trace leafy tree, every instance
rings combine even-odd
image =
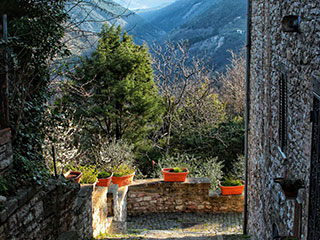
[[[10,126],[12,130],[13,144],[15,155],[19,154],[31,160],[37,160],[42,159],[41,152],[41,144],[43,137],[43,132],[39,130],[46,107],[45,105],[49,97],[48,90],[48,86],[50,83],[49,68],[50,64],[57,55],[68,54],[62,39],[64,35],[64,29],[63,24],[67,21],[68,17],[65,11],[65,0],[48,0],[40,1],[32,0],[28,1],[24,0],[5,0],[0,2],[0,15],[4,14],[8,14],[8,44],[0,40],[0,48],[6,48],[9,55],[9,92]],[[5,67],[0,64],[0,68]]]
[[[133,43],[132,37],[125,33],[122,36],[122,31],[120,26],[116,28],[104,25],[100,35],[98,47],[91,57],[84,58],[76,69],[75,74],[71,75],[73,85],[73,89],[81,89],[81,91],[74,92],[71,95],[72,102],[75,101],[78,115],[84,117],[84,128],[88,134],[96,139],[100,137],[111,139],[126,139],[132,143],[138,143],[142,140],[153,130],[158,126],[161,121],[162,113],[162,107],[160,98],[156,87],[153,81],[153,74],[151,66],[150,57],[146,46],[140,46]]]
[[[246,67],[245,50],[243,49],[238,55],[231,51],[231,64],[226,67],[226,73],[220,73],[217,78],[217,82],[223,86],[218,90],[221,100],[227,105],[227,109],[228,115],[232,117],[239,116],[244,117],[245,95],[245,79]]]

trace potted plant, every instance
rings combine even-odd
[[[82,172],[80,171],[75,171],[69,170],[68,172],[64,174],[64,177],[67,179],[69,179],[76,182],[76,183],[80,183],[80,180],[82,176]]]
[[[135,169],[131,167],[127,164],[122,164],[114,170],[114,173],[112,177],[112,181],[114,184],[118,184],[119,187],[121,187],[132,183],[135,173]]]
[[[244,187],[244,181],[240,180],[226,179],[225,181],[219,182],[219,184],[221,191],[222,195],[240,195],[243,193]]]
[[[99,173],[97,177],[98,179],[97,186],[104,187],[109,187],[109,186],[111,183],[112,178],[113,174],[112,172],[107,171],[103,171]]]
[[[164,179],[165,182],[184,182],[186,179],[189,172],[187,168],[175,167],[173,168],[164,168],[163,167],[162,172]]]
[[[277,183],[279,183],[286,197],[290,199],[296,198],[298,194],[298,191],[299,189],[304,187],[303,181],[299,179],[280,178],[276,178],[273,180]]]
[[[80,168],[83,174],[82,173],[82,177],[80,181],[81,184],[91,184],[95,185],[97,181],[97,174],[95,166],[89,165],[87,166],[81,166]]]

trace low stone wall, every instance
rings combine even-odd
[[[11,133],[10,129],[2,129],[4,130],[0,130],[0,175],[1,175],[9,168],[12,163],[13,159],[11,141]]]
[[[81,185],[74,183],[65,184],[63,181],[49,180],[48,186],[40,186],[17,191],[17,196],[7,199],[0,197],[0,239],[26,239],[26,235],[30,239],[45,239],[50,240],[63,239],[91,239],[92,236],[97,237],[100,233],[115,232],[122,232],[126,231],[126,196],[128,187],[118,188],[115,184],[110,188],[102,187],[98,187],[88,184]]]
[[[170,212],[203,212],[218,213],[239,212],[243,212],[244,199],[243,195],[238,195],[224,196],[216,194],[211,196],[209,194],[210,184],[209,179],[203,178],[199,178],[195,179],[188,179],[184,182],[165,182],[161,179],[140,180],[136,181],[131,185],[129,186],[127,200],[127,213],[131,216],[147,213]]]
[[[78,184],[73,183],[67,184],[54,180],[50,180],[48,186],[44,187],[40,186],[18,191],[16,196],[11,198],[4,202],[0,212],[0,239],[26,239],[26,235],[30,239],[58,239],[59,235],[65,232],[74,231],[78,233],[83,239],[87,239],[92,236],[91,211],[91,206],[93,186],[85,186],[80,188]]]

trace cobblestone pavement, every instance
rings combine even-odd
[[[120,237],[122,239],[143,239],[147,240],[166,239],[200,240],[233,240],[248,239],[242,235],[242,214],[238,213],[225,214],[191,213],[190,214],[184,213],[163,213],[159,214],[153,214],[143,215],[136,217],[128,217],[128,235]],[[108,239],[116,239],[114,238],[105,238]]]

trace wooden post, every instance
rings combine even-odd
[[[53,143],[52,146],[52,156],[54,167],[54,171],[56,179],[58,175],[57,174],[56,162],[56,158],[55,147]]]

